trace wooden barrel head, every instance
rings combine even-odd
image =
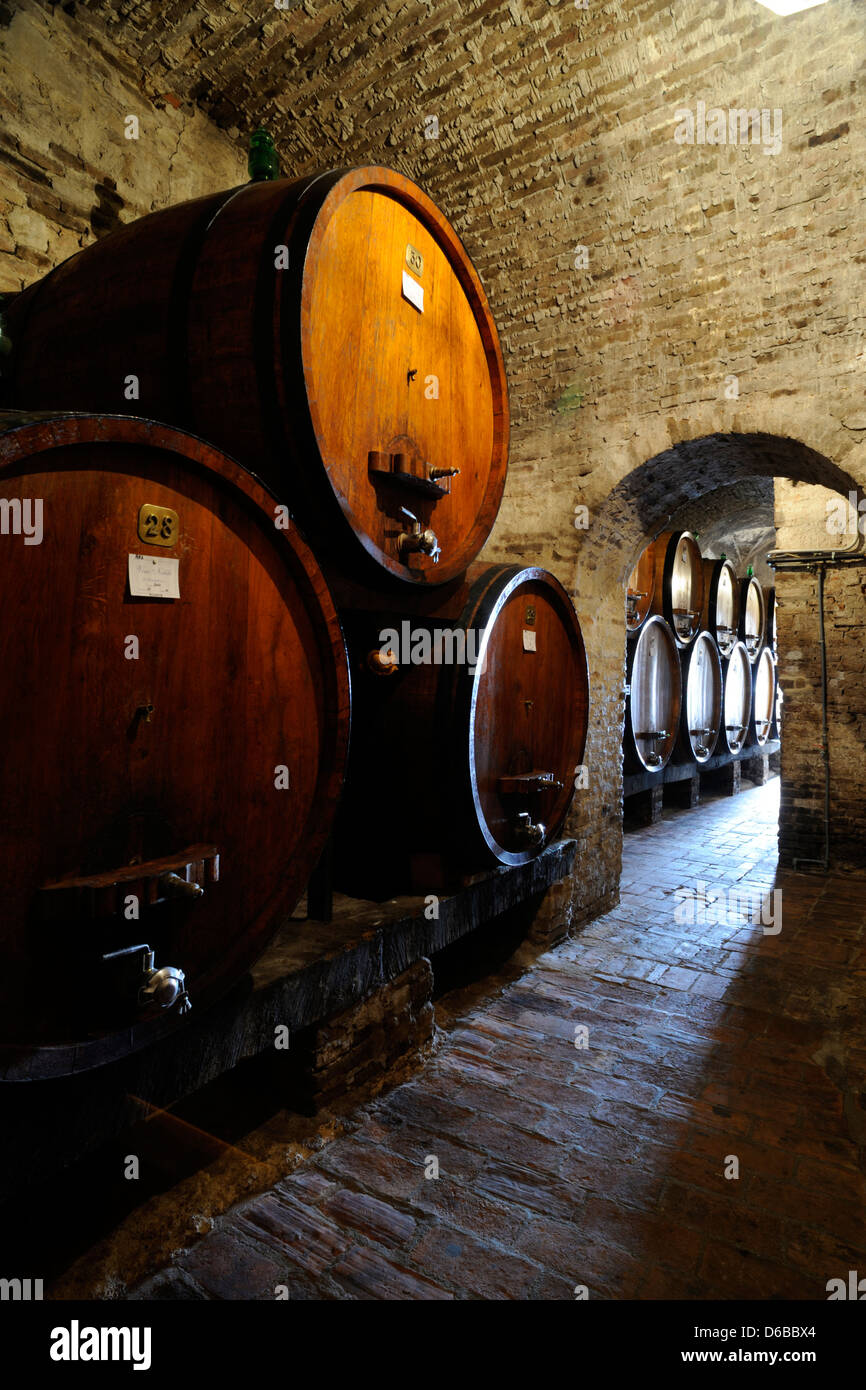
[[[756,662],[764,642],[766,625],[766,607],[762,586],[756,578],[748,577],[741,580],[741,602],[740,639],[744,645],[751,665]]]
[[[682,653],[683,691],[681,725],[681,749],[692,759],[700,763],[706,763],[713,753],[719,737],[722,719],[723,685],[721,663],[717,646],[710,632],[701,632],[689,649]]]
[[[705,593],[703,612],[703,626],[714,635],[721,655],[727,657],[738,639],[740,612],[740,585],[730,561],[703,559]]]
[[[659,771],[668,763],[676,743],[681,712],[682,686],[678,647],[673,631],[663,618],[655,614],[645,622],[637,638],[629,646],[627,664],[629,692],[626,705],[625,758],[627,767],[632,770]]]
[[[0,1043],[8,1080],[63,1073],[112,1060],[179,1026],[178,1012],[139,1008],[133,960],[103,958],[146,942],[155,952],[155,966],[183,969],[193,1010],[201,1010],[241,976],[303,890],[327,835],[342,781],[348,738],[348,674],[341,631],[318,567],[296,532],[276,528],[274,502],[253,478],[202,441],[138,420],[85,416],[30,421],[0,432],[0,475],[6,499],[42,499],[44,533],[38,545],[3,536],[0,565],[6,609],[0,640],[2,667],[16,676],[0,684],[0,717],[9,734],[0,771],[3,978]]]
[[[489,535],[501,501],[507,464],[509,424],[506,377],[496,328],[479,278],[453,226],[419,187],[394,170],[373,166],[251,185],[154,213],[99,240],[18,297],[9,327],[14,347],[14,401],[27,406],[123,410],[125,376],[135,374],[143,411],[211,439],[271,485],[336,569],[375,578],[384,574],[415,585],[443,585],[466,571]]]
[[[483,632],[480,661],[473,676],[467,732],[471,790],[479,830],[490,853],[502,864],[526,863],[547,843],[555,839],[572,798],[576,773],[583,757],[588,725],[588,671],[583,639],[572,602],[561,584],[549,572],[533,567],[506,574],[489,592],[468,625]],[[526,843],[525,821],[544,827],[544,839],[536,844]]]
[[[769,739],[775,716],[776,690],[776,663],[771,648],[764,647],[755,665],[754,672],[754,693],[752,722],[755,739],[759,745],[764,745]]]
[[[655,585],[655,545],[653,541],[642,552],[627,581],[626,606],[626,627],[630,634],[638,631],[648,615],[652,607]]]
[[[704,581],[702,560],[699,547],[693,536],[688,533],[663,532],[655,541],[655,591],[652,606],[653,613],[662,616],[671,628],[678,647],[687,647],[695,638],[700,630],[704,599]]]
[[[738,752],[748,737],[751,715],[752,689],[752,672],[745,644],[737,641],[724,666],[724,729],[727,748],[732,752]]]
[[[534,858],[560,832],[584,755],[588,724],[588,670],[580,626],[569,596],[555,577],[540,568],[478,563],[448,592],[417,594],[411,607],[359,606],[342,612],[354,675],[352,747],[348,777],[335,832],[335,871],[338,888],[354,895],[381,899],[402,892],[436,892],[494,864],[521,864]]]
[[[428,200],[404,179],[395,188],[379,182],[377,171],[368,171],[366,182],[336,198],[334,192],[322,210],[307,252],[301,331],[307,392],[319,453],[351,524],[377,561],[403,578],[443,582],[467,567],[483,543],[498,508],[502,485],[502,435],[505,383],[489,313],[462,245],[441,217],[427,225]],[[412,528],[400,508],[406,508],[435,533],[442,552],[437,561],[419,551],[401,558],[397,538]]]

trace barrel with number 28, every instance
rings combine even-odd
[[[142,419],[84,416],[0,416],[0,486],[14,524],[0,545],[0,580],[5,601],[0,636],[0,720],[7,733],[0,768],[0,951],[0,1077],[9,1082],[56,1076],[110,1062],[180,1026],[188,1007],[201,1011],[240,977],[295,905],[325,843],[339,796],[348,749],[349,677],[342,632],[318,565],[295,529],[277,526],[273,500],[252,476],[203,441]]]

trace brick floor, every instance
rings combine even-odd
[[[448,999],[436,1008],[451,1026],[443,1047],[420,1076],[358,1112],[355,1132],[328,1145],[298,1173],[238,1208],[132,1297],[239,1299],[285,1297],[307,1299],[571,1299],[582,1285],[593,1299],[825,1298],[828,1279],[866,1271],[866,1183],[857,1160],[866,1149],[865,879],[776,874],[777,779],[765,786],[685,811],[626,838],[620,905],[463,1014]],[[698,891],[699,880],[709,893],[782,891],[782,930],[767,933],[730,899],[720,921],[675,921],[676,889]],[[577,1027],[588,1028],[588,1047],[574,1046]]]

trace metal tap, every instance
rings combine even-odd
[[[533,823],[529,812],[520,812],[517,817],[516,837],[521,844],[528,848],[535,848],[543,844],[547,834],[546,827],[541,823]]]
[[[185,985],[185,975],[182,969],[170,966],[156,970],[154,961],[155,953],[148,949],[143,960],[143,973],[146,982],[139,988],[138,997],[139,1006],[144,1007],[153,1004],[164,1010],[177,1006],[179,1014],[189,1013],[191,1006]]]
[[[412,531],[402,531],[397,540],[398,552],[402,558],[413,553],[420,553],[430,556],[434,563],[438,563],[439,556],[441,552],[435,533],[429,529],[423,529],[419,520],[413,513],[406,508],[401,506],[400,510],[412,523]]]
[[[128,998],[130,993],[141,1009],[154,1005],[165,1011],[176,1006],[180,1015],[190,1012],[191,1005],[187,991],[184,970],[169,965],[156,970],[155,963],[155,952],[148,944],[143,943],[102,955],[103,964],[121,972],[116,978],[116,988]]]

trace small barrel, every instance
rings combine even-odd
[[[648,618],[635,638],[629,641],[627,653],[627,690],[624,738],[624,767],[629,772],[662,770],[670,759],[677,741],[681,711],[682,685],[679,650],[673,631],[664,619],[657,615]]]
[[[274,501],[251,475],[203,441],[143,420],[103,416],[19,417],[0,417],[0,486],[13,526],[0,545],[0,580],[4,597],[0,718],[7,733],[0,770],[0,960],[0,1075],[7,1081],[29,1081],[83,1070],[115,1060],[182,1025],[188,1003],[196,1015],[241,977],[301,895],[331,829],[348,753],[349,675],[342,633],[319,567],[295,530],[276,526]]]
[[[771,735],[775,717],[776,691],[776,662],[770,647],[764,647],[754,667],[754,691],[752,709],[751,731],[755,741],[760,746],[766,744]]]
[[[637,632],[649,614],[652,606],[655,587],[655,544],[651,543],[642,552],[627,581],[626,606],[626,626],[629,634]]]
[[[752,697],[752,672],[745,644],[737,642],[723,665],[724,683],[724,715],[723,726],[726,746],[729,751],[738,753],[748,738],[751,721]]]
[[[738,639],[740,614],[740,583],[730,562],[725,559],[703,559],[703,567],[705,588],[702,618],[702,626],[714,636],[721,655],[727,657]]]
[[[682,682],[683,691],[680,730],[676,756],[679,761],[707,762],[714,752],[720,733],[722,718],[723,694],[723,680],[720,656],[716,643],[711,633],[705,631],[700,633],[691,646],[681,652]]]
[[[364,167],[255,183],[170,207],[123,226],[78,253],[17,297],[7,313],[13,349],[8,401],[23,407],[127,411],[131,409],[193,431],[225,450],[273,487],[329,563],[340,570],[376,580],[382,571],[411,585],[440,585],[461,574],[475,558],[493,527],[504,487],[509,431],[507,388],[498,336],[481,282],[457,233],[427,195],[404,175],[383,167]]]
[[[704,576],[700,550],[694,537],[688,533],[665,532],[656,538],[654,552],[655,585],[651,611],[663,617],[671,628],[678,648],[688,647],[700,630],[704,599]]]
[[[568,594],[554,576],[539,568],[478,564],[441,602],[411,614],[390,608],[342,613],[353,670],[353,736],[347,784],[336,830],[335,883],[349,893],[377,898],[408,890],[426,891],[493,864],[526,864],[557,836],[580,775],[588,724],[588,669],[580,625]]]
[[[739,636],[740,641],[744,644],[750,664],[755,664],[765,641],[766,621],[766,605],[761,583],[753,576],[743,578],[740,584],[740,598],[741,602]]]

